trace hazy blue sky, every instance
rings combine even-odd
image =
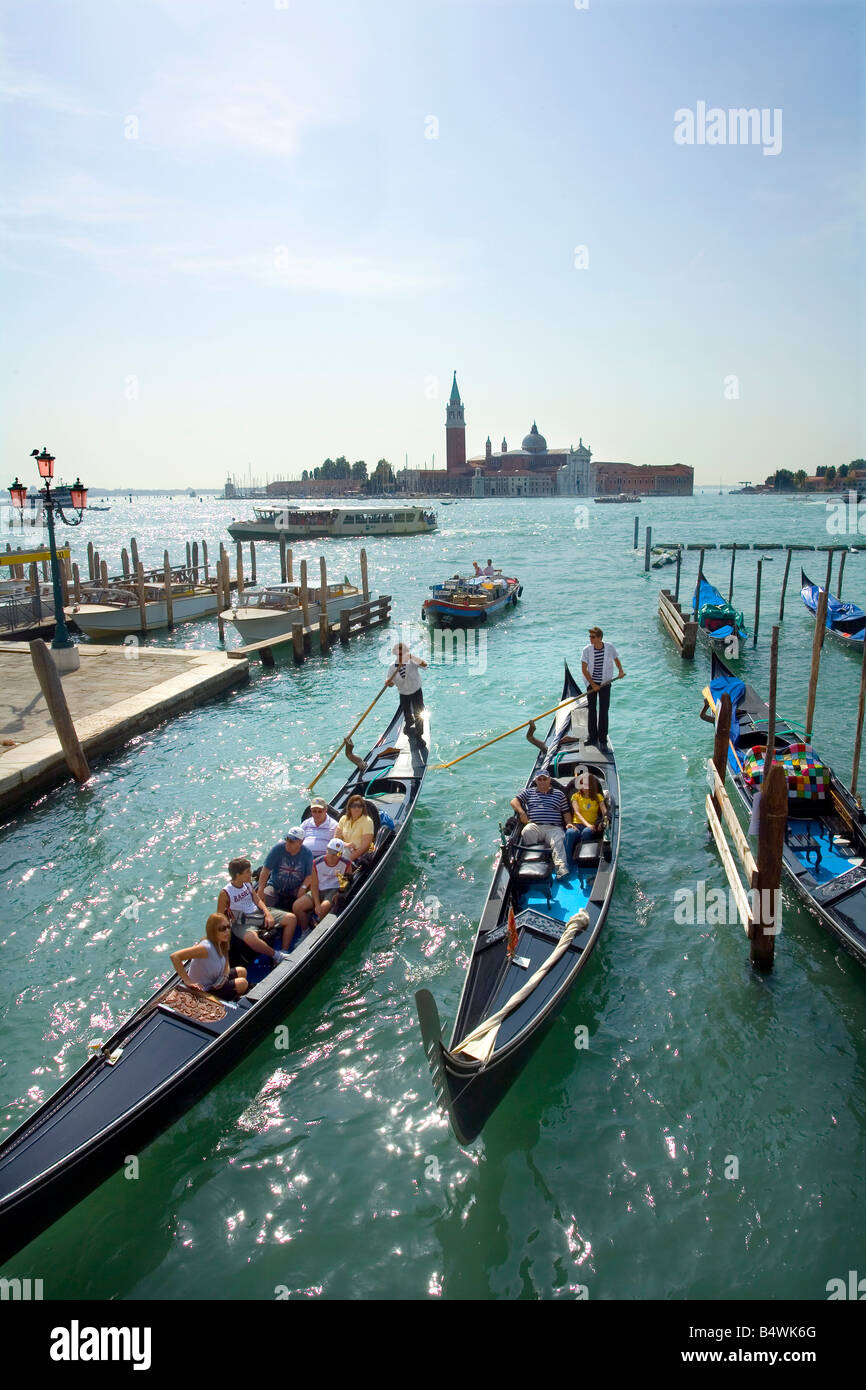
[[[444,409],[455,366],[466,406],[469,453],[523,437],[534,418],[552,446],[587,441],[598,460],[693,464],[697,483],[763,477],[779,465],[809,470],[864,455],[864,6],[830,3],[621,4],[605,0],[510,3],[294,0],[19,0],[6,10],[0,49],[3,136],[4,436],[8,482],[35,445],[49,444],[63,472],[97,485],[220,485],[228,471],[295,477],[328,456],[444,464]],[[756,144],[676,144],[674,113],[699,104],[782,112],[778,154]]]

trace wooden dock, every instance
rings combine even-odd
[[[63,674],[62,687],[83,749],[89,761],[116,748],[132,737],[249,679],[249,662],[229,661],[223,652],[107,645],[80,644],[80,670]],[[69,777],[69,770],[32,662],[30,648],[27,643],[0,643],[0,811],[4,812]]]
[[[391,621],[391,595],[382,595],[372,600],[342,611],[338,621],[331,621],[323,613],[317,623],[306,626],[294,624],[291,631],[269,639],[228,650],[226,654],[230,660],[247,659],[256,652],[265,666],[274,667],[276,655],[290,650],[295,664],[300,664],[311,650],[314,638],[318,638],[321,652],[325,655],[336,641],[346,645],[352,638]]]

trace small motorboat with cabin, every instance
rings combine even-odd
[[[562,698],[570,704],[558,709],[526,785],[528,789],[539,772],[546,769],[567,796],[591,773],[596,778],[605,803],[610,831],[578,846],[566,877],[554,880],[550,849],[521,844],[519,825],[504,839],[471,953],[471,958],[449,1045],[444,1045],[436,1002],[428,990],[417,991],[415,1000],[438,1101],[461,1144],[471,1144],[501,1101],[560,1010],[588,962],[603,927],[614,890],[620,839],[620,788],[615,758],[610,744],[604,749],[586,742],[586,712],[574,706],[581,692],[566,664]]]
[[[470,627],[482,624],[515,606],[524,589],[519,579],[503,576],[501,570],[495,570],[492,576],[480,575],[467,577],[456,575],[440,584],[431,586],[432,597],[423,602],[421,618],[432,626],[449,627]]]
[[[122,584],[108,585],[85,584],[81,586],[81,599],[64,608],[64,614],[83,634],[95,641],[145,631],[138,592]],[[216,585],[198,584],[184,578],[174,577],[171,584],[172,622],[179,623],[216,615],[218,611]],[[169,620],[164,583],[150,581],[143,585],[146,630],[168,627]]]

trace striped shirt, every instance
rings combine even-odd
[[[534,787],[528,788],[519,794],[517,799],[533,823],[540,825],[547,824],[562,827],[564,818],[569,821],[571,817],[567,798],[561,788],[553,786],[549,792],[543,794]]]

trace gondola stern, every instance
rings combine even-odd
[[[426,989],[420,989],[414,994],[425,1052],[431,1072],[437,1104],[442,1112],[448,1119],[457,1141],[462,1145],[468,1145],[476,1138],[479,1131],[469,1134],[461,1124],[455,1105],[455,1097],[446,1066],[447,1050],[442,1041],[442,1032],[439,1011],[432,993]]]

